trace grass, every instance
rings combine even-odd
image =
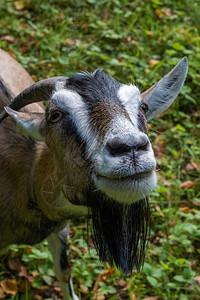
[[[200,257],[200,147],[199,143],[200,117],[200,14],[198,1],[192,0],[175,1],[171,0],[132,1],[124,0],[96,0],[80,1],[61,0],[53,1],[48,0],[38,1],[24,0],[16,1],[0,0],[0,46],[18,60],[32,76],[34,80],[60,75],[69,75],[81,70],[93,71],[100,67],[121,82],[133,82],[143,91],[151,86],[173,67],[184,56],[188,56],[189,68],[187,79],[181,93],[172,108],[151,122],[149,132],[157,159],[159,171],[159,183],[156,191],[151,194],[152,218],[152,231],[143,271],[139,274],[135,271],[130,276],[122,277],[121,273],[107,264],[103,265],[99,263],[95,252],[90,243],[88,248],[84,222],[79,220],[74,221],[71,227],[70,252],[72,259],[75,288],[81,299],[135,299],[144,299],[149,296],[153,299],[199,299],[200,290],[199,283],[200,269],[199,265]],[[3,281],[14,284],[6,288],[2,299],[59,299],[61,295],[57,282],[51,270],[52,260],[45,242],[37,247],[13,246],[1,254],[0,273],[1,293]]]

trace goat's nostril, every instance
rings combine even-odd
[[[110,154],[114,156],[115,155],[121,155],[123,154],[131,151],[131,147],[128,145],[126,145],[126,144],[116,140],[112,140],[114,141],[107,142],[106,147]]]
[[[149,145],[148,141],[144,141],[146,142],[140,144],[136,147],[136,151],[147,151],[148,149],[148,145]]]

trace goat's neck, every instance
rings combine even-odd
[[[38,143],[36,150],[34,161],[32,164],[32,170],[30,174],[30,180],[31,184],[30,189],[32,196],[37,205],[48,218],[52,220],[60,220],[68,218],[77,217],[87,214],[87,208],[81,206],[77,206],[72,204],[67,200],[74,197],[74,190],[70,189],[66,198],[63,193],[63,189],[66,182],[58,174],[56,162],[47,146],[43,143]]]

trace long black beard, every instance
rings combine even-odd
[[[116,264],[117,268],[121,269],[123,273],[132,272],[134,265],[139,272],[144,261],[146,244],[147,239],[149,238],[151,221],[150,208],[148,198],[139,201],[128,205],[126,204],[119,203],[107,197],[104,193],[96,191],[94,192],[90,191],[85,194],[85,203],[89,208],[89,214],[92,219],[92,239],[101,261],[109,261],[111,265]]]

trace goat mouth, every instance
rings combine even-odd
[[[145,179],[150,177],[152,174],[154,170],[148,170],[143,172],[137,173],[130,175],[115,175],[107,176],[100,174],[98,174],[96,175],[97,179],[102,179],[110,181],[114,181],[118,182],[125,181],[137,181]]]

